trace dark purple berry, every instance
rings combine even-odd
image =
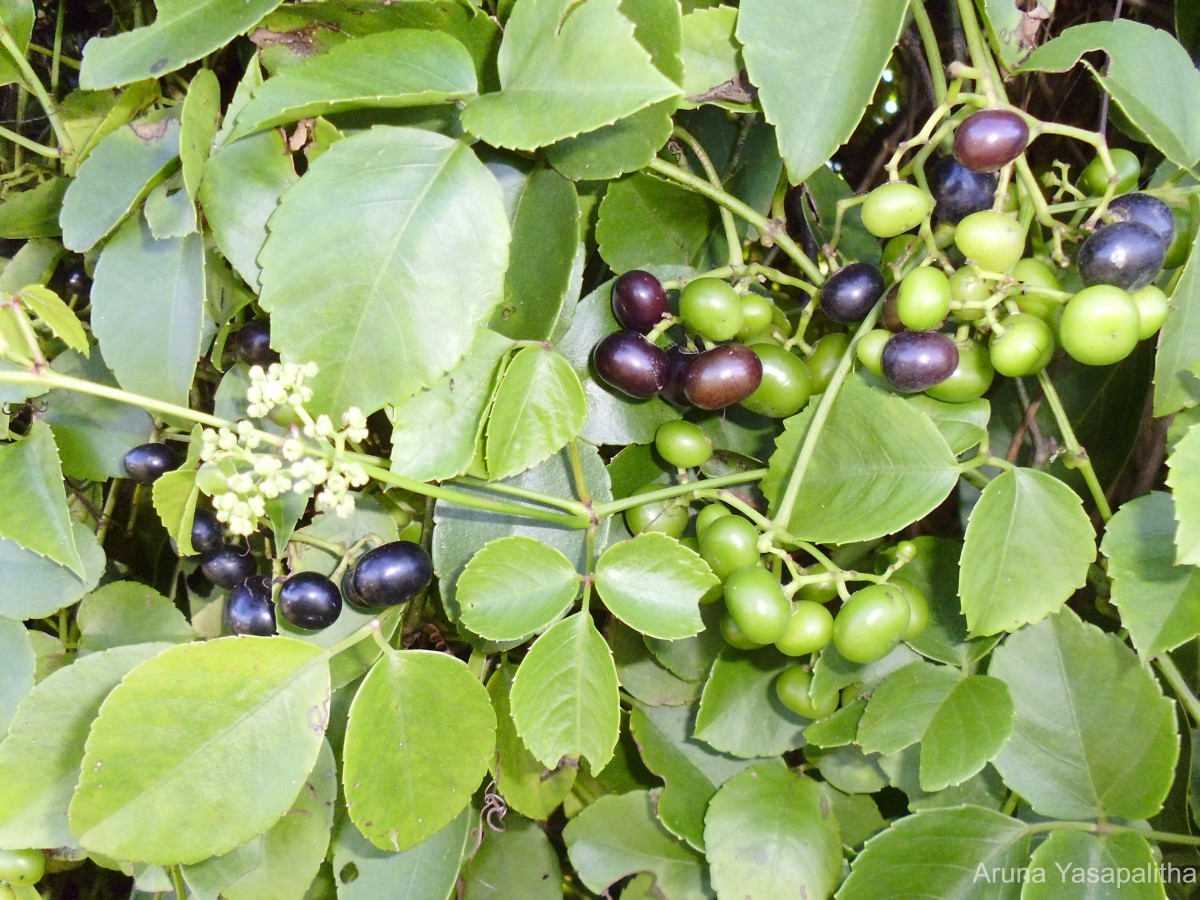
[[[222,548],[225,544],[223,527],[212,512],[204,509],[197,509],[194,516],[191,532],[191,541],[193,549],[197,554],[204,555],[214,554]]]
[[[1161,270],[1165,256],[1165,246],[1157,233],[1145,224],[1128,221],[1102,226],[1085,240],[1078,253],[1076,261],[1079,274],[1085,286],[1103,284],[1115,286],[1132,293],[1151,283]]]
[[[634,398],[645,399],[652,397],[662,390],[666,382],[667,372],[667,358],[665,352],[636,331],[626,329],[607,336],[596,345],[593,356],[593,360],[597,373],[605,384]]]
[[[174,469],[178,465],[174,451],[167,444],[157,443],[149,443],[134,447],[125,454],[123,461],[124,468],[130,479],[138,483],[148,485],[153,483],[166,472]]]
[[[660,281],[650,273],[640,270],[631,270],[620,276],[615,282],[612,293],[612,304],[614,313],[618,321],[623,327],[644,334],[651,331],[668,311],[668,297]]]
[[[299,628],[310,630],[321,630],[333,624],[339,617],[342,607],[342,598],[337,586],[328,578],[316,572],[299,572],[290,576],[280,587],[277,602],[280,614],[288,621]]]
[[[835,272],[822,286],[818,295],[819,305],[828,317],[834,321],[849,324],[861,321],[875,305],[884,292],[885,284],[882,273],[867,263],[852,263]]]
[[[270,325],[267,319],[253,319],[241,327],[234,337],[234,345],[237,356],[249,366],[257,365],[265,367],[280,360],[279,353],[270,347]]]
[[[225,589],[230,589],[255,574],[256,566],[254,556],[249,550],[227,544],[202,564],[201,569],[206,578],[216,586]]]
[[[661,391],[661,396],[673,404],[686,407],[691,405],[687,399],[684,388],[684,382],[687,370],[690,364],[700,354],[687,351],[677,344],[666,351],[667,361],[667,372],[665,384]]]
[[[1029,126],[1021,116],[1012,110],[1002,109],[983,109],[969,116],[958,125],[954,139],[954,157],[963,166],[975,172],[992,172],[1013,161],[1023,152],[1029,141]]]
[[[994,173],[975,172],[960,164],[953,157],[946,157],[939,160],[931,169],[928,179],[930,190],[936,201],[934,213],[942,221],[955,224],[968,215],[992,208],[998,183],[998,176]]]
[[[410,600],[427,587],[433,576],[432,562],[424,549],[417,544],[406,541],[396,541],[370,550],[358,559],[348,574],[351,589],[347,591],[347,598],[362,607],[381,608],[400,604]]]
[[[270,636],[276,634],[276,622],[274,608],[271,602],[271,583],[268,577],[253,577],[245,579],[232,588],[227,598],[224,614],[225,629],[232,635]]]
[[[1169,247],[1175,236],[1175,220],[1170,207],[1158,198],[1142,193],[1131,193],[1114,198],[1107,207],[1109,214],[1118,222],[1137,222],[1146,226],[1159,235],[1165,247]]]
[[[740,402],[752,394],[760,385],[763,373],[762,361],[752,349],[742,344],[732,343],[713,348],[702,353],[692,360],[686,371],[684,383],[686,399],[693,405],[708,410],[721,409]]]
[[[959,360],[958,350],[953,340],[948,336],[939,332],[925,331],[910,331],[894,335],[885,342],[882,354],[881,365],[883,374],[892,385],[901,391],[914,392],[925,390],[946,380],[957,368]]]

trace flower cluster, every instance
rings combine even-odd
[[[250,370],[251,384],[247,392],[248,413],[255,418],[267,415],[276,407],[289,406],[303,425],[279,444],[247,420],[238,421],[237,428],[204,429],[200,457],[209,473],[215,514],[234,534],[251,535],[266,512],[266,502],[289,493],[306,496],[316,491],[315,508],[345,518],[352,514],[355,504],[352,490],[366,485],[370,479],[361,465],[344,457],[345,441],[360,442],[368,436],[366,416],[354,406],[342,415],[342,428],[336,428],[327,414],[312,418],[303,407],[312,397],[312,389],[303,382],[317,373],[317,365],[273,364],[266,370],[257,365]]]

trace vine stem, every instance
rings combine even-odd
[[[861,323],[836,368],[813,416],[774,518],[774,526],[783,530],[788,527],[801,485],[816,448],[817,441],[831,413],[833,405],[850,372],[857,344],[863,335],[873,328],[881,313],[882,305],[880,301]]]
[[[805,274],[814,284],[819,285],[825,280],[818,267],[782,229],[780,223],[773,222],[724,190],[715,187],[689,171],[660,158],[654,158],[648,168],[660,175],[707,197],[746,221],[756,228],[764,240],[771,239]]]
[[[945,77],[945,69],[936,35],[925,6],[926,0],[915,0],[909,5],[922,42],[924,51],[928,62],[935,95],[935,102],[939,104],[945,100],[947,92],[947,83]]]
[[[1148,840],[1166,843],[1200,847],[1200,836],[1150,830],[1103,821],[1048,821],[1025,826],[1027,835],[1043,834],[1056,831],[1079,831],[1099,835],[1126,833],[1136,834]]]
[[[1175,693],[1177,698],[1184,707],[1193,723],[1200,724],[1200,701],[1188,685],[1182,673],[1171,657],[1164,652],[1153,660]]]
[[[1112,511],[1107,499],[1085,449],[1077,439],[1059,395],[1053,383],[1044,371],[1038,372],[1038,380],[1047,402],[1050,407],[1067,447],[1084,479],[1102,520],[1106,523],[1112,516]]]
[[[685,143],[698,160],[708,180],[715,188],[722,189],[722,183],[711,160],[697,139],[682,127],[676,125],[673,130],[675,136]],[[744,265],[744,259],[741,239],[737,232],[736,223],[730,210],[725,206],[720,206],[720,215],[727,243],[730,264],[739,268]]]
[[[768,469],[762,468],[711,478],[707,478],[702,481],[669,486],[661,489],[595,505],[594,512],[597,517],[601,518],[649,503],[672,499],[693,493],[699,490],[708,490],[742,484],[760,480],[767,474]]]
[[[8,28],[0,22],[0,46],[9,54],[21,75],[25,86],[42,107],[54,133],[62,155],[69,156],[74,152],[73,143],[58,113],[56,106],[13,38]]]
[[[58,150],[27,138],[7,128],[0,126],[0,136],[33,152],[48,159],[57,159],[61,157]]]

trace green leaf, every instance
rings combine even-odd
[[[69,348],[87,355],[89,345],[87,336],[76,314],[55,292],[44,286],[35,284],[24,287],[15,296]]]
[[[669,267],[686,270],[705,270],[724,263],[724,257],[715,258],[709,246],[709,235],[720,225],[716,207],[703,196],[642,172],[611,183],[601,203],[595,234],[602,258],[615,273],[637,268],[650,269]]]
[[[800,183],[824,163],[854,130],[866,109],[899,37],[909,0],[849,0],[812,4],[803,16],[796,15],[790,0],[743,0],[739,13],[737,31],[750,80],[759,88],[758,98],[767,120],[776,126],[778,142],[792,184]],[[798,86],[807,86],[803,103],[796,103]]]
[[[1069,28],[1033,52],[1018,71],[1067,71],[1087,52],[1101,49],[1107,52],[1110,63],[1101,71],[1084,61],[1099,83],[1137,128],[1171,161],[1184,168],[1193,167],[1200,159],[1200,74],[1185,50],[1169,33],[1142,23],[1121,19],[1115,21],[1095,22]],[[1146,60],[1154,60],[1154,66],[1146,65]]]
[[[510,697],[516,666],[511,663],[503,663],[488,681],[487,688],[497,718],[497,738],[496,755],[489,767],[497,786],[507,805],[522,815],[537,820],[546,820],[563,801],[574,784],[577,770],[574,766],[564,765],[552,770],[547,769],[529,752],[518,734],[511,714]]]
[[[588,0],[580,5],[567,0],[543,0],[516,6],[507,21],[498,59],[501,91],[474,99],[462,113],[463,128],[492,145],[528,151],[606,125],[679,93],[679,88],[655,68],[648,53],[635,38],[633,24],[621,14],[618,0]]]
[[[157,642],[164,643],[185,643],[196,639],[196,633],[175,604],[150,587],[130,581],[113,581],[84,597],[76,612],[77,624],[81,633],[79,647],[81,651],[95,652],[132,644]]]
[[[4,791],[0,793],[0,847],[9,848],[76,846],[77,840],[68,825],[67,810],[79,776],[88,732],[106,696],[116,687],[131,669],[166,649],[163,644],[143,644],[118,648],[80,658],[42,680],[23,698],[12,720],[7,738],[0,745],[0,763],[9,777]]]
[[[180,152],[183,185],[190,202],[196,201],[203,173],[217,132],[221,100],[219,79],[211,69],[202,69],[197,72],[189,86],[181,112]]]
[[[112,857],[164,865],[195,862],[230,851],[271,826],[295,801],[296,787],[312,769],[320,749],[328,712],[329,678],[326,660],[317,648],[283,637],[264,638],[234,637],[173,647],[135,669],[108,697],[89,735],[79,785],[70,806],[70,828],[85,849]],[[176,826],[185,818],[191,825],[184,830]]]
[[[157,78],[197,60],[224,46],[240,34],[248,30],[280,4],[281,0],[157,0],[158,14],[153,24],[107,38],[93,38],[86,44],[80,76],[80,87],[93,90],[123,85],[149,78]]]
[[[657,895],[670,898],[688,898],[710,896],[703,859],[697,852],[672,836],[655,817],[652,794],[645,791],[634,791],[625,794],[604,796],[581,811],[566,827],[563,834],[570,860],[584,885],[595,893],[603,893],[617,880],[637,872],[651,872],[654,876]]]
[[[71,180],[64,177],[54,177],[28,190],[9,194],[0,206],[0,237],[12,239],[22,239],[42,237],[58,237],[61,233],[59,219],[64,196]],[[0,72],[6,60],[0,59]]]
[[[558,353],[540,346],[529,346],[518,350],[500,377],[487,427],[485,452],[490,478],[499,480],[522,472],[546,460],[577,436],[584,423],[586,403],[582,387],[570,364]]]
[[[333,867],[337,883],[337,900],[378,900],[383,897],[402,897],[406,900],[447,900],[457,880],[461,861],[474,814],[471,809],[466,809],[449,824],[423,842],[408,850],[398,853],[377,848],[362,835],[348,818],[343,820],[337,832],[333,850]]]
[[[199,491],[196,481],[196,470],[188,468],[165,473],[156,480],[152,487],[152,503],[164,527],[175,541],[181,555],[194,556],[196,552],[191,544],[191,532]]]
[[[1167,460],[1169,471],[1166,482],[1174,490],[1175,516],[1178,521],[1178,529],[1175,535],[1176,552],[1173,560],[1178,564],[1200,565],[1200,487],[1197,483],[1200,478],[1200,426],[1193,425],[1176,445]]]
[[[259,288],[261,270],[257,258],[267,237],[267,222],[277,207],[282,194],[298,180],[286,142],[281,132],[270,130],[235,141],[225,141],[207,158],[200,187],[199,198],[214,239],[221,252],[251,288]],[[240,99],[263,81],[256,57],[250,63],[229,113]]]
[[[838,894],[839,900],[908,900],[913,896],[952,897],[962,900],[1015,900],[1022,895],[1022,885],[1013,882],[1013,874],[1026,865],[1029,857],[1029,837],[1024,823],[994,811],[975,806],[924,811],[900,819],[868,841],[852,865],[851,873]],[[1010,875],[1007,883],[1001,879],[1004,873]]]
[[[70,477],[101,481],[116,477],[124,478],[123,456],[133,447],[147,442],[153,431],[153,418],[140,407],[65,389],[51,391],[45,398],[46,410],[43,420],[50,425],[61,454],[64,474]],[[58,374],[82,378],[94,384],[117,387],[116,380],[95,347],[86,359],[74,352],[62,352],[52,362],[51,369]]]
[[[272,314],[272,341],[290,361],[316,361],[322,369],[311,385],[316,393],[309,411],[337,414],[353,404],[368,413],[411,396],[453,368],[471,347],[475,326],[486,320],[501,297],[509,234],[498,185],[465,144],[430,132],[381,126],[338,141],[312,164],[304,178],[285,195],[269,226],[271,233],[262,251],[262,307]]]
[[[671,832],[703,852],[705,814],[710,801],[721,785],[750,766],[758,763],[779,765],[782,760],[751,760],[734,757],[714,750],[692,737],[695,714],[695,707],[657,707],[637,704],[630,713],[630,728],[646,767],[665,781],[665,786],[657,797],[656,810],[659,819]]]
[[[562,874],[557,852],[541,828],[528,820],[514,816],[505,816],[503,830],[486,830],[478,850],[464,869],[464,900],[498,899],[518,897],[522,900],[562,900]]]
[[[1200,633],[1200,611],[1195,600],[1200,596],[1200,570],[1190,565],[1175,565],[1176,537],[1175,505],[1180,499],[1178,488],[1173,500],[1169,493],[1155,492],[1125,503],[1107,525],[1101,549],[1109,559],[1108,573],[1112,581],[1111,601],[1118,610],[1135,648],[1145,660],[1180,646]]]
[[[821,430],[787,527],[798,538],[826,543],[850,543],[894,533],[933,510],[947,496],[957,482],[958,470],[953,453],[930,419],[901,397],[866,385],[859,377],[848,379]],[[761,487],[776,512],[816,409],[812,403],[802,413],[787,420]]]
[[[812,696],[815,703],[821,704],[851,685],[856,685],[856,696],[862,697],[868,694],[891,673],[917,660],[918,656],[901,643],[885,657],[872,663],[864,664],[852,663],[840,655],[834,646],[829,645],[819,654],[813,667]]]
[[[513,719],[520,735],[534,757],[549,767],[556,766],[563,757],[585,757],[594,773],[602,770],[612,757],[619,731],[619,701],[616,671],[609,648],[586,612],[580,612],[561,620],[541,635],[526,655],[517,672],[510,699]]]
[[[69,249],[81,252],[88,250],[117,227],[145,195],[153,182],[179,155],[180,139],[180,122],[172,118],[158,118],[123,126],[105,137],[90,154],[65,192],[60,219],[64,245]]]
[[[705,630],[693,637],[677,640],[663,640],[647,637],[644,642],[657,661],[678,677],[687,681],[698,682],[706,678],[721,649],[726,645],[719,632],[719,622],[722,611],[722,604],[704,604],[700,613],[705,625]]]
[[[337,770],[334,756],[327,742],[322,742],[316,764],[302,786],[290,809],[267,831],[226,854],[183,868],[182,873],[188,886],[200,896],[222,897],[226,900],[260,900],[265,897],[303,897],[316,876],[329,844],[337,789]]]
[[[0,592],[0,615],[18,620],[46,617],[72,604],[97,585],[105,570],[106,556],[92,532],[83,524],[73,523],[72,531],[84,568],[83,578],[67,567],[22,547],[16,541],[0,538],[0,570],[4,577],[4,590]]]
[[[0,656],[5,662],[0,671],[0,742],[4,738],[18,704],[34,686],[35,658],[28,631],[21,622],[0,616]]]
[[[719,896],[766,897],[802,896],[817,897],[830,896],[842,873],[842,850],[837,821],[832,817],[823,788],[817,781],[774,765],[758,765],[732,778],[714,795],[705,819],[705,843],[713,884]]]
[[[347,808],[358,830],[378,848],[399,851],[415,847],[449,824],[468,805],[485,772],[495,747],[495,717],[487,693],[463,662],[451,656],[427,651],[399,651],[385,654],[363,681],[351,706],[344,748],[343,779]]]
[[[775,688],[775,679],[793,663],[770,648],[747,652],[728,648],[720,653],[705,686],[696,722],[695,736],[715,749],[741,757],[773,756],[803,746],[803,730],[808,721],[787,709],[779,700]]]
[[[15,44],[22,53],[26,52],[32,33],[35,20],[35,8],[32,0],[0,0],[0,21],[11,34]],[[0,55],[0,86],[23,82],[22,74],[14,62],[9,59],[6,52]]]
[[[581,300],[574,313],[570,328],[558,347],[559,352],[569,361],[582,382],[587,410],[581,438],[595,444],[651,443],[659,425],[678,417],[676,410],[658,397],[639,402],[601,383],[591,372],[591,358],[595,343],[619,328],[612,310],[611,299],[612,281],[601,286]]]
[[[831,240],[836,221],[839,202],[854,197],[854,192],[841,175],[826,166],[820,166],[805,180],[805,189],[815,211],[808,209],[806,204],[803,210],[807,221],[819,244]],[[879,240],[862,226],[861,204],[844,209],[842,225],[838,246],[848,259],[853,259],[875,265],[880,265],[882,253]]]
[[[578,296],[580,271],[576,263],[581,251],[578,234],[580,213],[575,187],[567,179],[549,169],[537,169],[526,177],[516,169],[517,192],[510,202],[512,237],[509,268],[505,276],[504,301],[491,318],[490,328],[515,340],[551,340],[569,311],[569,298]],[[502,178],[494,165],[493,172]]]
[[[1159,683],[1120,639],[1082,622],[1066,608],[1042,622],[1010,636],[993,654],[989,674],[1007,683],[1017,712],[1013,734],[994,762],[1006,784],[1042,816],[1065,818],[1119,817],[1132,819],[1147,818],[1158,812],[1173,779],[1179,744],[1173,701],[1163,697]]]
[[[1189,253],[1188,261],[1171,296],[1171,311],[1159,335],[1154,378],[1154,415],[1160,417],[1200,404],[1200,381],[1194,368],[1200,361],[1200,230],[1198,230]]]
[[[682,22],[682,45],[680,53],[684,68],[683,92],[689,99],[705,93],[711,89],[737,78],[743,66],[739,44],[735,36],[738,12],[728,5],[696,10],[684,16]]]
[[[916,661],[890,674],[874,689],[859,725],[858,742],[864,751],[885,754],[895,753],[921,740],[931,721],[962,679],[961,673],[950,668]]]
[[[649,649],[643,636],[616,618],[610,620],[606,632],[616,666],[618,680],[623,691],[648,706],[686,706],[694,704],[700,697],[702,683],[684,680],[658,662]]]
[[[647,636],[669,640],[691,637],[705,628],[699,612],[699,601],[720,583],[699,555],[665,534],[647,533],[614,545],[602,554],[596,568],[596,591],[610,611],[629,626]]]
[[[529,537],[509,536],[489,543],[477,552],[458,578],[457,595],[462,623],[474,633],[491,640],[523,640],[544,629],[567,611],[579,593],[581,579],[574,566],[562,553]]]
[[[1023,8],[1005,0],[976,0],[976,4],[983,13],[989,38],[996,49],[1005,67],[1011,69],[1021,62],[1037,44],[1039,28],[1055,9],[1056,0],[1042,0],[1030,10],[1045,13],[1045,17],[1032,16]]]
[[[23,440],[0,447],[0,535],[45,558],[66,567],[81,578],[85,577],[85,566],[77,546],[67,505],[60,460],[51,430],[45,423],[35,422]]]
[[[809,725],[804,731],[805,740],[808,745],[823,749],[846,746],[856,741],[859,726],[867,702],[860,698],[856,698],[847,704],[842,706],[832,714]]]
[[[400,108],[450,103],[476,94],[476,79],[472,61],[465,48],[455,38],[439,32],[401,29],[369,35],[340,44],[327,52],[281,71],[255,91],[252,100],[239,112],[232,135],[234,139],[272,126],[359,108]]]
[[[1096,556],[1094,530],[1078,496],[1056,478],[1032,469],[1008,469],[989,483],[969,517],[962,554],[959,590],[970,633],[984,635],[1014,630],[1022,624],[1037,622],[1057,609],[1086,581],[1087,571]]]
[[[961,784],[982,770],[998,753],[1011,734],[1014,719],[1013,704],[1006,686],[1003,682],[985,675],[972,675],[958,683],[931,720],[922,740],[920,779],[922,789],[931,793]]]
[[[1052,832],[1035,850],[1029,862],[1029,880],[1021,895],[1026,900],[1092,900],[1098,898],[1119,896],[1123,900],[1146,900],[1168,897],[1162,884],[1171,878],[1170,870],[1163,868],[1147,840],[1139,834],[1127,832],[1098,836],[1077,831],[1058,830]]]
[[[481,327],[467,354],[458,365],[428,388],[389,409],[392,426],[392,470],[411,478],[424,481],[447,479],[466,472],[474,460],[483,418],[489,406],[500,361],[512,346],[511,341]]]
[[[92,292],[92,326],[108,365],[124,389],[186,407],[200,351],[204,323],[205,265],[202,235],[195,233],[179,238],[156,240],[141,219],[133,218],[126,222],[103,249],[96,267]]]
[[[935,424],[954,454],[958,455],[978,445],[987,435],[991,409],[989,401],[981,398],[964,403],[944,402],[922,394],[907,397],[909,403],[925,413]]]

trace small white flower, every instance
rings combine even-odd
[[[304,449],[303,445],[299,440],[293,439],[287,439],[280,450],[283,458],[293,463],[292,470],[293,474],[301,474],[296,469],[295,463],[303,457],[304,453]]]

